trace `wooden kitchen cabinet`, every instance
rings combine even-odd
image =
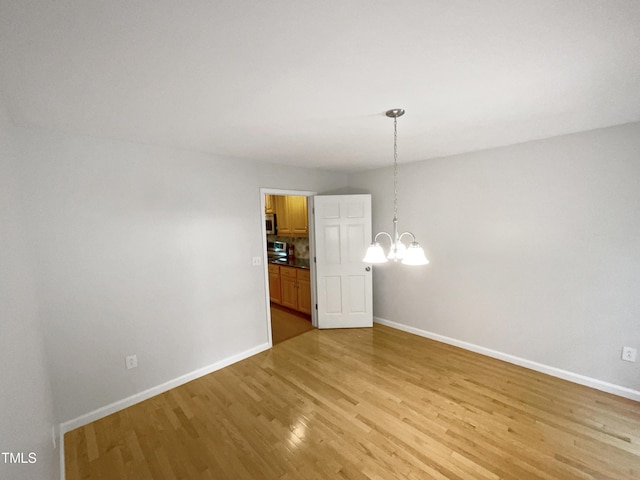
[[[281,298],[280,304],[284,306],[307,314],[311,314],[311,302],[310,273],[308,270],[291,267],[280,266]]]
[[[311,295],[310,274],[309,270],[297,269],[298,295],[298,305],[297,310],[310,315],[311,313]]]
[[[274,197],[276,197],[274,195],[266,194],[265,197],[265,213],[269,214],[271,213],[275,213]]]
[[[291,267],[280,267],[281,271],[281,305],[292,309],[297,310],[298,306],[298,288],[296,270],[298,269]]]
[[[282,300],[281,290],[281,286],[280,267],[277,265],[268,264],[269,289],[270,299],[273,303],[281,304]]]
[[[308,218],[307,197],[303,196],[273,196],[272,203],[277,223],[277,234],[281,236],[298,237],[308,237]]]
[[[276,215],[277,235],[282,236],[290,236],[290,228],[288,224],[287,212],[286,205],[286,196],[273,196],[273,204],[274,212]]]
[[[303,196],[286,196],[287,218],[291,235],[291,236],[304,237],[308,237],[308,221],[307,198]]]

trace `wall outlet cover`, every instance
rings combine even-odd
[[[136,355],[133,355],[125,357],[126,368],[129,369],[136,368],[137,366],[137,357]]]
[[[625,346],[622,350],[622,360],[628,361],[631,362],[636,362],[637,356],[637,350],[634,348]]]

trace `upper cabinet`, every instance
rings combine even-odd
[[[287,219],[290,231],[290,236],[304,237],[308,237],[308,221],[307,198],[303,196],[286,196],[286,205]]]
[[[265,213],[275,213],[274,196],[275,195],[266,194],[265,197]]]
[[[277,234],[281,236],[296,237],[308,237],[308,220],[307,197],[303,196],[285,196],[267,195],[270,199],[265,198],[265,208],[269,202],[273,211],[266,210],[266,213],[276,213]]]

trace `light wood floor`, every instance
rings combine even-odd
[[[389,480],[454,479],[640,479],[640,404],[376,324],[372,329],[310,331],[257,355],[67,434],[65,440],[67,479],[233,479],[268,480],[319,479]]]
[[[310,316],[295,312],[277,305],[271,305],[271,314],[272,340],[273,346],[277,344],[313,329]]]

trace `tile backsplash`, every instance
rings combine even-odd
[[[267,235],[267,241],[280,241],[285,242],[288,244],[294,244],[294,253],[296,258],[305,259],[309,259],[309,237],[289,237],[274,235]]]

